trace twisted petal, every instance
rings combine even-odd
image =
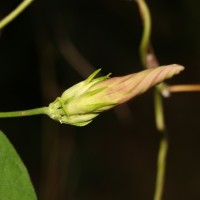
[[[116,102],[119,104],[123,103],[138,95],[143,93],[151,87],[161,82],[174,76],[175,75],[180,73],[184,68],[185,67],[178,65],[174,64],[146,70],[140,72],[120,77],[116,77],[108,79],[91,88],[91,89],[95,89],[107,86],[107,87],[104,93],[103,92],[104,96],[101,97],[102,100],[107,101],[111,101],[111,100]]]

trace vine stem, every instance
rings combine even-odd
[[[166,91],[171,93],[174,92],[200,92],[200,84],[195,85],[191,84],[186,84],[188,85],[179,85],[165,86],[167,87],[163,89],[166,90]]]
[[[161,200],[162,198],[164,186],[165,179],[165,175],[167,159],[168,146],[169,142],[164,120],[164,112],[162,98],[160,90],[157,86],[155,89],[154,97],[155,109],[155,117],[157,130],[162,133],[161,136],[158,153],[157,164],[157,173],[155,187],[154,200]]]
[[[28,109],[30,110],[16,111],[4,112],[0,112],[0,118],[6,118],[19,117],[23,117],[35,115],[46,114],[48,115],[49,111],[49,108],[47,107],[40,107],[42,108]]]
[[[34,0],[25,0],[21,3],[10,13],[0,21],[0,29],[1,29],[11,22],[13,20],[30,5],[33,1]]]
[[[161,138],[160,140],[157,161],[157,170],[154,195],[154,200],[160,200],[162,199],[164,186],[165,176],[167,158],[168,146],[169,142],[165,125],[163,103],[161,93],[164,83],[161,83],[161,84],[155,87],[154,101],[155,115],[155,121],[157,130],[161,133]],[[141,17],[143,21],[143,32],[141,41],[140,46],[140,55],[142,63],[143,64],[145,68],[153,68],[159,66],[159,64],[153,50],[152,46],[150,45],[151,25],[151,17],[150,12],[148,6],[145,1],[146,0],[136,0],[136,1],[138,5]],[[150,57],[151,55],[151,59],[147,59]]]
[[[142,37],[139,49],[140,51],[140,57],[143,65],[146,66],[147,64],[147,54],[149,45],[151,29],[151,19],[149,10],[147,5],[144,0],[135,0],[138,5],[140,13],[140,15],[143,21],[143,30]]]

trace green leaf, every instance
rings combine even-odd
[[[0,131],[0,200],[36,200],[37,198],[29,176],[26,168],[17,153],[13,146],[4,134]]]

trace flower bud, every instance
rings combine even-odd
[[[109,78],[110,74],[99,78],[94,77],[99,73],[100,69],[96,71],[92,74],[85,80],[75,85],[68,89],[59,97],[55,101],[49,105],[49,110],[48,115],[53,119],[62,123],[74,125],[79,126],[84,126],[91,122],[92,120],[102,112],[125,102],[149,89],[151,87],[177,74],[184,69],[181,65],[173,65],[163,66],[158,68],[150,69],[120,77]]]

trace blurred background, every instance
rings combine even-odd
[[[38,107],[46,106],[69,87],[85,78],[97,68],[102,68],[102,75],[112,72],[112,76],[119,76],[142,70],[138,50],[142,32],[142,26],[136,3],[126,0],[35,0],[32,5],[3,30],[0,33],[0,64],[1,68],[0,85],[1,96],[0,111],[23,110]],[[68,125],[61,125],[45,116],[36,116],[25,118],[0,119],[0,128],[9,138],[14,145],[28,169],[39,199],[44,200],[144,200],[153,199],[156,170],[157,155],[160,136],[156,130],[154,121],[153,90],[150,91],[115,109],[102,114],[86,127],[75,127]],[[163,199],[177,200],[200,199],[200,105],[200,93],[177,93],[164,100],[166,121],[170,141],[164,195]],[[176,63],[184,65],[187,69],[178,76],[168,81],[169,84],[196,84],[200,82],[200,1],[177,0],[171,1],[165,0],[159,1],[148,0],[147,2],[151,10],[153,23],[152,40],[155,52],[161,65]],[[17,6],[21,1],[14,0],[10,1],[2,0],[0,5],[0,18],[2,18]]]

